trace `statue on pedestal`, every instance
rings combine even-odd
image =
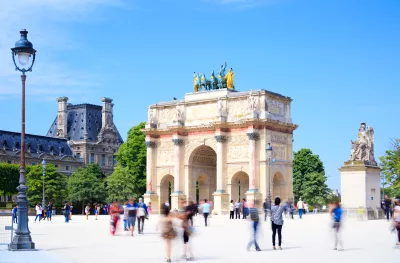
[[[207,77],[202,73],[198,74],[194,73],[193,77],[194,87],[194,92],[198,92],[202,88],[206,90],[224,89],[226,88],[231,89],[235,89],[234,84],[234,73],[232,68],[230,68],[227,74],[225,73],[227,65],[225,61],[225,63],[221,65],[217,74],[216,76],[213,70],[209,79],[205,78]]]
[[[355,142],[351,141],[351,154],[350,161],[361,161],[365,164],[370,165],[377,166],[374,156],[374,131],[372,127],[366,127],[366,123],[361,123],[357,139]]]

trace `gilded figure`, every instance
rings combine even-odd
[[[232,68],[230,68],[226,76],[225,76],[227,88],[230,89],[234,89],[234,84],[233,86],[234,80],[234,73]]]

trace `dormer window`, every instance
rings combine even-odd
[[[54,155],[54,146],[50,146],[49,148],[51,156],[52,155]]]

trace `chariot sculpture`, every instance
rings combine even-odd
[[[220,66],[220,69],[216,76],[214,69],[211,73],[211,75],[209,79],[207,79],[204,73],[198,73],[194,72],[193,79],[194,88],[194,92],[198,92],[202,89],[207,90],[226,89],[225,88],[234,90],[235,88],[233,84],[234,80],[234,73],[232,68],[230,68],[226,74],[225,74],[227,63],[226,65],[226,61],[224,64]]]

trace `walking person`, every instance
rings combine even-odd
[[[393,217],[394,221],[393,226],[394,230],[397,230],[397,238],[396,247],[399,248],[400,248],[400,199],[399,199],[395,201],[395,206],[393,212]]]
[[[274,206],[271,207],[271,224],[273,233],[272,236],[272,241],[274,251],[276,248],[276,241],[275,243],[276,237],[276,233],[278,233],[278,249],[282,250],[282,233],[283,219],[282,215],[285,209],[284,205],[281,203],[281,199],[278,197],[275,198]]]
[[[242,213],[243,217],[241,218],[246,219],[248,215],[248,208],[247,204],[246,199],[242,199]]]
[[[304,205],[304,210],[305,214],[309,213],[309,206],[307,202],[305,202]]]
[[[147,207],[147,214],[149,218],[150,214],[151,216],[152,210],[151,202],[148,202]]]
[[[388,222],[390,218],[391,209],[392,205],[392,200],[387,196],[389,195],[385,195],[384,198],[384,203],[385,213],[387,220]]]
[[[207,220],[208,218],[208,217],[211,212],[211,205],[209,204],[207,199],[205,199],[203,204],[201,206],[202,212],[204,217],[205,223],[206,228],[208,224]]]
[[[241,204],[239,199],[235,204],[235,217],[236,219],[240,219],[240,216]]]
[[[190,226],[194,227],[193,226],[193,216],[195,215],[197,206],[195,204],[193,201],[190,201],[188,206],[185,207],[185,210],[187,214],[187,219],[189,223],[190,221]]]
[[[257,208],[255,208],[254,203],[251,202],[248,204],[249,208],[250,218],[252,222],[252,226],[253,234],[250,241],[247,246],[247,248],[248,252],[254,243],[256,251],[261,251],[261,250],[257,242],[257,235],[259,223],[259,214]]]
[[[50,201],[47,206],[47,212],[46,217],[48,222],[49,220],[51,223],[53,211],[53,205],[51,201]]]
[[[127,203],[128,217],[128,229],[130,230],[131,234],[131,236],[133,236],[135,225],[137,214],[137,204],[136,204],[134,199],[132,197],[129,201],[128,205]]]
[[[191,205],[189,205],[185,206],[185,200],[181,199],[180,203],[181,207],[185,207],[184,212],[180,212],[176,214],[176,217],[182,220],[183,237],[184,247],[184,253],[181,258],[186,260],[189,261],[194,260],[194,256],[193,255],[191,246],[189,243],[189,238],[193,232],[193,228],[189,225],[189,218],[192,214],[192,210]]]
[[[264,216],[265,214],[264,221],[268,220],[267,219],[268,212],[269,206],[268,199],[265,199],[264,203],[263,201]]]
[[[108,205],[106,202],[103,207],[103,211],[104,215],[108,215]]]
[[[72,220],[72,212],[73,206],[71,201],[69,204],[70,209],[69,216],[69,220]]]
[[[235,209],[234,201],[232,200],[231,200],[229,205],[230,211],[230,219],[234,219],[234,215]]]
[[[95,220],[98,220],[98,216],[100,215],[100,204],[96,204],[95,207],[94,211],[95,213]]]
[[[141,198],[139,198],[138,209],[137,213],[138,219],[138,230],[139,234],[143,234],[144,224],[145,220],[147,217],[148,216],[147,207],[145,203],[143,203],[143,199]]]
[[[88,203],[85,208],[86,221],[87,219],[88,221],[88,217],[90,213],[90,203]]]
[[[291,218],[292,219],[294,220],[294,216],[295,208],[293,204],[291,203],[289,203],[289,210]]]
[[[165,204],[164,204],[162,208],[162,212],[163,216],[161,219],[160,223],[161,231],[161,237],[165,240],[166,246],[166,255],[167,259],[166,262],[171,262],[171,241],[175,238],[177,234],[174,228],[173,227],[172,219],[173,217],[171,212],[170,214],[170,207]]]
[[[117,200],[114,200],[111,207],[110,208],[110,218],[111,216],[110,229],[111,235],[115,236],[115,235],[117,231],[118,224],[120,217],[120,210],[121,210]]]
[[[36,224],[36,221],[39,217],[39,224],[42,218],[42,211],[43,209],[40,203],[37,203],[36,208],[35,206],[36,214],[35,221],[34,221]]]
[[[331,208],[330,214],[332,217],[333,221],[333,225],[334,235],[335,241],[334,250],[343,250],[343,245],[340,234],[341,225],[342,209],[338,200],[334,204],[332,210]],[[339,245],[341,248],[341,249],[338,247]]]
[[[301,198],[300,198],[297,204],[298,214],[299,212],[299,218],[302,219],[302,217],[304,209],[304,203]]]
[[[64,211],[65,223],[68,223],[69,222],[70,214],[70,206],[68,202],[66,202],[64,207],[63,209]]]
[[[12,210],[12,222],[16,224],[18,223],[18,219],[17,215],[18,209],[18,205],[16,205]]]
[[[128,217],[129,211],[127,207],[128,203],[128,201],[125,201],[123,207],[124,215],[123,213],[124,218],[123,216],[124,227],[124,231],[128,231]]]

